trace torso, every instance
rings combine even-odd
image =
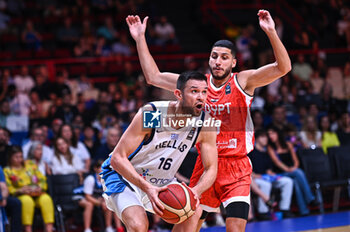
[[[231,77],[224,85],[217,89],[212,83],[211,76],[207,74],[208,82],[208,93],[205,110],[213,117],[222,121],[222,123],[217,135],[217,145],[219,157],[222,156],[226,156],[241,157],[246,155],[253,149],[254,141],[254,128],[250,113],[250,108],[253,98],[244,92],[239,85],[237,79],[237,73],[233,73]]]

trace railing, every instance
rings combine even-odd
[[[73,58],[47,59],[43,60],[39,59],[27,60],[5,61],[0,62],[0,68],[9,67],[7,68],[16,69],[23,65],[33,66],[46,65],[48,68],[50,81],[55,81],[56,73],[60,68],[69,66],[80,65],[86,67],[86,70],[95,65],[102,65],[106,66],[105,73],[95,78],[90,78],[94,82],[105,82],[116,81],[118,74],[110,74],[112,73],[107,71],[109,66],[120,66],[119,69],[121,73],[123,69],[122,64],[126,61],[131,61],[136,71],[141,71],[138,58],[136,55],[120,60],[114,57],[102,57],[80,58]],[[159,55],[154,55],[155,60],[161,71],[174,71],[178,72],[185,71],[184,61],[186,57],[192,57],[199,64],[208,60],[209,54],[207,53],[196,53],[186,54]],[[349,56],[350,52],[350,48],[329,48],[325,49],[291,50],[287,52],[293,57],[298,54],[312,55],[316,55],[320,53],[324,53],[330,56],[339,56],[340,57]],[[347,59],[338,59],[339,65],[336,66],[343,66]]]

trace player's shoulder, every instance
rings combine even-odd
[[[149,102],[145,104],[142,108],[144,110],[154,110],[154,111],[158,109],[160,109],[164,107],[167,107],[168,106],[170,101],[151,101],[153,102]]]

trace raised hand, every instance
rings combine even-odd
[[[136,41],[141,38],[144,37],[148,19],[148,16],[146,16],[142,23],[140,18],[138,15],[134,16],[133,15],[129,15],[126,19],[126,21],[128,25],[130,33],[134,40]]]
[[[275,24],[270,14],[267,10],[259,10],[258,14],[257,14],[259,17],[259,22],[260,26],[265,33],[268,33],[270,31],[274,31],[275,29]]]

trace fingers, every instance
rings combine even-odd
[[[144,25],[148,25],[147,24],[149,17],[147,15],[144,19],[142,24]]]
[[[259,10],[257,14],[260,18],[264,18],[268,16],[269,14],[270,13],[266,10],[262,9],[260,10]]]
[[[128,26],[130,26],[137,23],[141,23],[141,20],[139,16],[137,14],[136,16],[132,15],[128,15],[126,18],[126,23],[127,21]],[[148,20],[148,16],[144,18],[144,20],[143,24],[146,24]]]
[[[152,206],[154,211],[157,215],[162,216],[163,214],[164,207],[162,203],[158,201],[152,201]]]

